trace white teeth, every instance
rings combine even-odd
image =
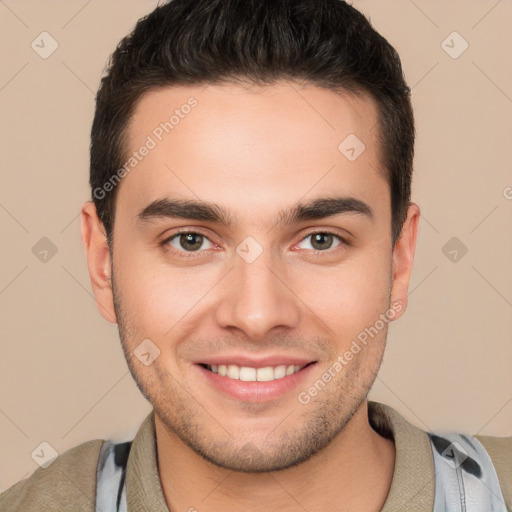
[[[273,368],[269,366],[269,367],[258,368],[257,371],[257,379],[255,380],[262,382],[270,381],[274,379],[274,370]]]
[[[286,376],[286,365],[281,365],[274,368],[274,378],[277,379],[282,378]]]
[[[227,370],[227,377],[234,379],[239,379],[240,375],[240,367],[236,365],[228,365]]]
[[[240,372],[239,379],[242,381],[256,381],[257,371],[255,368],[247,367],[242,367],[240,368]]]
[[[303,368],[299,365],[281,365],[273,367],[269,366],[256,369],[256,368],[234,365],[208,365],[208,369],[215,373],[217,373],[221,376],[226,376],[232,379],[250,382],[256,382],[254,381],[264,382],[282,378],[297,372]]]

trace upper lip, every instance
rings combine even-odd
[[[208,357],[202,360],[197,361],[196,364],[219,365],[235,365],[256,368],[261,368],[271,366],[291,365],[304,366],[317,360],[299,356],[285,355],[270,355],[257,357],[241,354],[237,355],[219,355]]]

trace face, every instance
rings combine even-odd
[[[324,89],[281,83],[263,88],[222,85],[162,88],[142,96],[127,132],[129,152],[138,161],[118,185],[111,268],[102,246],[93,285],[104,318],[117,321],[124,351],[132,375],[170,437],[178,439],[207,460],[227,469],[254,472],[282,469],[305,460],[329,444],[359,409],[372,385],[382,359],[388,324],[404,312],[415,238],[415,211],[410,210],[403,240],[392,250],[390,192],[378,151],[376,106],[368,96],[340,95]],[[98,276],[112,274],[112,287]]]

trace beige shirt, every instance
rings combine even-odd
[[[46,469],[38,468],[31,476],[17,483],[0,495],[0,512],[84,511],[95,512],[96,476],[96,467],[102,440],[94,440],[86,442],[63,453]],[[433,512],[435,479],[432,453],[427,433],[411,424],[392,408],[383,404],[370,401],[368,407],[370,423],[379,434],[394,440],[396,451],[396,459],[392,483],[382,512]],[[133,441],[126,470],[127,502],[129,512],[168,512],[158,472],[153,410],[142,423]],[[512,437],[499,437],[477,436],[488,452],[495,466],[507,507],[512,511]]]

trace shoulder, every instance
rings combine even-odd
[[[99,453],[104,440],[99,439],[86,442],[68,450],[60,455],[46,468],[38,468],[27,478],[15,484],[0,495],[0,510],[15,512],[47,511],[62,510],[87,511],[94,512],[95,508],[96,482],[96,471]]]
[[[512,437],[497,437],[476,435],[475,437],[479,440],[486,450],[492,461],[499,479],[500,485],[507,507],[512,510]]]

